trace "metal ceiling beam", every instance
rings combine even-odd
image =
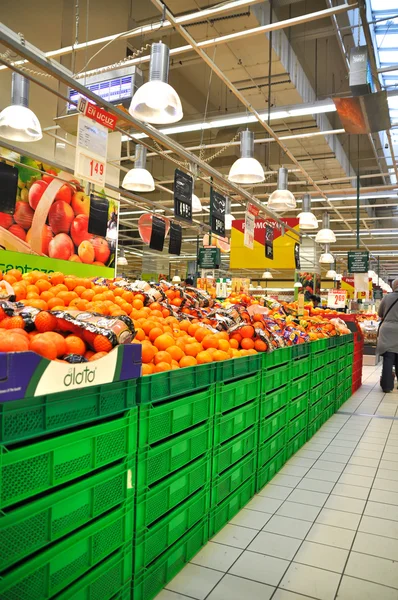
[[[20,36],[0,22],[0,42],[13,51],[69,87],[73,88],[120,119],[127,121],[132,128],[142,132],[159,144],[170,150],[190,163],[197,165],[202,172],[213,179],[215,183],[229,190],[245,201],[254,204],[261,213],[273,219],[287,230],[292,231],[295,236],[301,237],[297,231],[281,221],[277,214],[267,208],[255,198],[252,194],[229,181],[219,172],[180,145],[169,137],[161,133],[155,128],[140,121],[106,101],[73,79],[72,75],[67,69],[51,59],[47,59],[40,50],[25,40],[25,44],[21,43]],[[48,88],[41,81],[28,77],[39,85]],[[146,145],[145,139],[141,142]],[[5,60],[1,59],[4,65]],[[59,94],[52,90],[50,90],[54,93]]]

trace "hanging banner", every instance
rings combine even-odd
[[[292,269],[296,268],[295,254],[295,244],[299,242],[299,237],[295,238],[295,234],[290,230],[283,235],[281,225],[272,219],[263,219],[258,217],[255,219],[254,240],[253,249],[250,250],[244,246],[244,238],[245,220],[240,220],[236,219],[232,222],[231,237],[230,269],[242,269],[246,268],[262,270],[269,268],[288,269]],[[273,250],[274,258],[271,260],[265,256],[265,231],[267,224],[272,228],[274,233]],[[286,224],[299,231],[299,220],[296,218],[281,219]]]
[[[188,222],[192,222],[192,202],[193,180],[192,176],[176,168],[174,178],[174,213],[177,218]]]
[[[222,237],[225,237],[225,218],[226,212],[227,198],[221,194],[217,192],[211,187],[210,190],[210,223],[211,231],[216,234]]]
[[[272,226],[268,223],[266,223],[265,232],[265,257],[270,260],[273,260],[274,256],[273,252],[274,232],[274,230]]]
[[[341,289],[347,290],[347,298],[351,300],[355,299],[357,297],[362,299],[366,298],[366,292],[361,292],[356,297],[355,290],[355,286],[354,277],[343,277],[341,281]],[[368,277],[368,294],[372,295],[373,285],[372,280]]]
[[[79,99],[78,107],[78,111],[100,124],[112,130],[113,131],[115,129],[117,121],[117,117],[105,110],[90,102],[85,98],[81,96]]]
[[[365,251],[348,251],[348,271],[350,274],[361,273],[368,273],[369,267],[369,252]]]
[[[79,114],[78,121],[77,141],[74,173],[77,178],[82,179],[103,187],[106,179],[106,167],[108,136],[108,129],[89,118]]]
[[[340,309],[345,308],[347,301],[347,290],[337,289],[333,289],[328,291],[327,303],[327,307],[333,309]]]
[[[248,202],[245,217],[244,243],[244,247],[245,246],[250,249],[253,249],[254,245],[254,240],[255,218],[259,215],[259,210],[252,204]]]
[[[300,264],[300,244],[296,242],[294,248],[295,266],[296,269],[299,270],[301,265]]]

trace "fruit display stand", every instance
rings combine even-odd
[[[65,392],[0,403],[1,442],[0,489],[0,597],[5,600],[28,598],[34,600],[85,598],[151,600],[203,546],[215,534],[280,470],[283,465],[351,395],[354,335],[350,334],[254,355]]]

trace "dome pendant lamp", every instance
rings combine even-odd
[[[280,167],[278,174],[278,182],[277,189],[270,196],[268,200],[268,208],[273,210],[277,212],[281,212],[289,210],[296,208],[296,201],[292,193],[288,189],[288,170],[284,167]]]
[[[322,228],[318,232],[315,239],[315,243],[325,244],[336,243],[336,237],[334,233],[330,228],[330,224],[329,215],[326,211],[323,215]]]
[[[330,249],[329,244],[325,244],[325,252],[321,254],[319,262],[322,264],[329,264],[329,265],[334,263],[334,258],[332,254],[330,253]]]
[[[304,194],[302,202],[302,212],[298,215],[299,221],[299,228],[302,230],[313,230],[318,229],[318,222],[316,217],[311,211],[311,198],[309,194]]]
[[[0,137],[13,141],[22,142],[32,142],[40,140],[43,136],[39,120],[33,112],[28,108],[29,86],[29,81],[24,77],[18,73],[12,73],[12,96],[11,105],[1,111],[0,116]]]
[[[123,188],[130,191],[143,192],[150,192],[155,190],[155,184],[152,175],[146,168],[146,158],[147,148],[140,144],[136,144],[136,150],[134,167],[127,172],[123,180],[122,185]]]
[[[228,177],[229,181],[239,184],[250,184],[263,182],[265,178],[263,168],[258,160],[254,158],[254,133],[248,130],[241,132],[240,149],[241,157],[235,161],[230,170]]]
[[[118,252],[119,255],[117,259],[117,265],[121,266],[125,266],[128,265],[128,262],[125,256],[124,248],[122,247],[121,246]]]
[[[273,279],[273,276],[271,272],[269,271],[265,271],[262,276],[262,279],[269,280]]]
[[[161,42],[152,43],[151,50],[149,76],[149,81],[138,88],[133,97],[129,109],[129,113],[134,117],[141,121],[154,124],[167,124],[176,122],[181,120],[183,116],[183,112],[180,99],[173,87],[168,84],[169,64],[169,48]]]

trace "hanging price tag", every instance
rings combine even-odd
[[[100,186],[105,186],[108,133],[108,129],[83,115],[79,115],[78,120],[78,128],[75,167],[75,176]]]
[[[347,299],[347,291],[339,289],[328,290],[327,306],[332,309],[345,308]]]

